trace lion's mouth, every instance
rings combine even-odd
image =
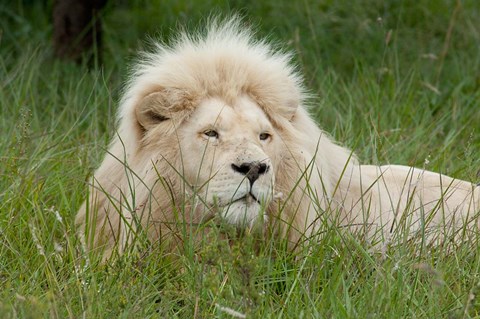
[[[236,199],[231,202],[230,204],[231,204],[242,201],[248,204],[256,203],[260,205],[261,205],[261,202],[251,193],[249,193],[244,196]]]

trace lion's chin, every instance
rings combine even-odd
[[[258,226],[262,225],[267,220],[267,216],[264,207],[259,203],[246,198],[244,199],[236,200],[223,208],[220,212],[221,217],[228,223],[239,227],[246,228],[253,228],[258,225]]]

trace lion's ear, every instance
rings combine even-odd
[[[137,121],[144,130],[148,130],[152,127],[160,123],[169,119],[169,116],[166,115],[167,108],[165,104],[167,103],[164,91],[158,91],[150,94],[143,98],[141,102],[136,106],[135,112]]]
[[[151,93],[144,97],[136,107],[135,111],[137,120],[139,124],[144,130],[148,130],[152,127],[165,121],[172,119],[180,120],[194,108],[196,102],[186,91],[175,88],[163,88],[161,90]]]

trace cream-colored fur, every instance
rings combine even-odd
[[[279,226],[280,234],[297,243],[316,234],[324,222],[333,223],[347,230],[364,232],[371,240],[387,239],[398,230],[407,228],[413,236],[420,229],[429,242],[457,232],[478,215],[480,208],[480,189],[471,183],[424,170],[400,166],[380,166],[360,165],[351,151],[336,144],[313,121],[305,106],[305,94],[300,77],[290,62],[290,55],[275,50],[264,42],[256,42],[249,31],[244,30],[236,18],[221,24],[212,23],[206,35],[182,35],[170,46],[159,44],[156,52],[149,54],[135,67],[119,108],[119,125],[105,159],[93,175],[88,198],[79,211],[76,220],[90,248],[102,248],[107,258],[115,250],[121,253],[132,243],[139,232],[145,232],[152,241],[161,240],[175,242],[182,230],[214,218],[242,227],[253,227],[267,223]],[[257,174],[251,174],[250,164],[254,165]]]

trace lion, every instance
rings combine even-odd
[[[309,114],[307,103],[309,97],[301,76],[292,62],[292,55],[277,48],[265,40],[259,40],[236,18],[222,22],[212,22],[205,32],[192,35],[184,32],[170,45],[157,44],[155,53],[146,53],[135,67],[119,105],[118,128],[103,161],[92,177],[87,198],[77,214],[76,221],[89,249],[100,249],[106,259],[114,253],[123,254],[141,232],[152,242],[175,242],[181,229],[190,228],[214,219],[241,229],[265,229],[265,225],[276,225],[279,234],[294,246],[302,242],[311,242],[325,223],[353,232],[362,232],[372,241],[385,241],[405,227],[411,236],[419,233],[428,244],[449,235],[457,237],[466,227],[476,229],[480,203],[480,189],[471,183],[417,168],[392,165],[381,166],[361,165],[352,151],[338,144],[318,126]]]

